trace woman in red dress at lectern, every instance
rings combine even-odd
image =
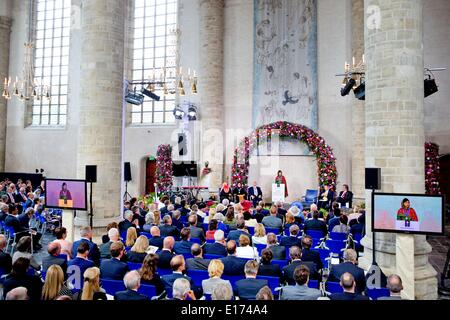
[[[283,175],[281,170],[279,170],[275,179],[275,183],[278,184],[284,184],[285,186],[285,198],[289,197],[288,196],[288,192],[287,183],[285,177]]]

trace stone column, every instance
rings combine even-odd
[[[367,69],[366,74],[366,92],[365,115],[366,124],[365,155],[366,167],[380,167],[382,174],[382,191],[398,193],[424,193],[424,116],[423,105],[424,101],[423,76],[423,37],[422,0],[365,0],[366,12],[365,37],[365,49]],[[410,299],[437,299],[437,283],[436,272],[428,262],[428,255],[431,251],[431,247],[426,241],[425,236],[399,235],[384,233],[376,233],[376,260],[385,274],[397,273],[404,279],[404,296]],[[364,257],[361,261],[361,265],[366,266],[370,264],[373,251],[370,214],[371,202],[370,192],[366,192],[366,202],[367,206],[366,221],[367,236],[362,241],[365,248]]]
[[[352,170],[352,181],[350,188],[354,195],[353,203],[356,204],[364,200],[365,196],[365,162],[364,151],[365,129],[365,122],[364,101],[352,98],[352,162],[351,166]],[[364,0],[352,0],[352,55],[356,60],[358,62],[362,60],[362,56],[364,53]]]
[[[207,181],[211,192],[216,191],[221,185],[223,177],[224,151],[223,143],[224,139],[223,128],[223,124],[224,120],[223,115],[223,69],[224,5],[224,0],[200,0],[200,50],[199,54],[200,60],[199,80],[200,108],[200,114],[202,127],[201,136],[201,168],[203,168],[205,161],[209,162],[212,171],[207,177],[203,178],[201,183]]]
[[[9,64],[10,37],[12,22],[11,18],[4,16],[0,16],[0,82],[0,90],[3,91],[3,87],[4,79],[8,76]],[[0,163],[0,171],[3,171],[5,168],[5,160],[6,140],[7,108],[7,101],[4,97],[0,97]]]
[[[77,148],[77,178],[85,178],[85,165],[97,165],[97,183],[93,184],[94,227],[101,227],[121,216],[122,150],[122,125],[124,57],[126,1],[118,0],[83,0],[81,4],[81,32],[80,111],[79,140]],[[89,220],[83,215],[75,220],[75,224],[88,224]]]

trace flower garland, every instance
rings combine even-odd
[[[159,192],[166,192],[170,190],[173,184],[172,179],[173,172],[172,167],[173,167],[172,156],[172,149],[170,145],[163,145],[158,146],[157,150],[156,165],[156,177],[158,189]]]
[[[234,156],[232,168],[232,186],[236,186],[240,181],[243,186],[247,186],[248,180],[251,151],[263,141],[270,141],[274,131],[282,138],[290,138],[299,140],[307,144],[311,152],[316,156],[317,162],[318,181],[320,186],[330,185],[336,187],[337,174],[336,161],[331,147],[325,143],[324,139],[312,130],[305,126],[284,121],[281,121],[265,125],[258,128],[245,138],[234,151]]]
[[[426,193],[431,195],[435,195],[440,194],[439,175],[440,168],[439,163],[439,145],[429,142],[425,142],[425,181]]]

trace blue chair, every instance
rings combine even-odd
[[[268,281],[268,285],[274,295],[276,294],[277,296],[278,292],[274,290],[280,286],[280,279],[279,277],[263,276],[259,276],[259,275],[255,278],[260,279],[266,280]]]
[[[306,234],[310,236],[314,239],[320,239],[324,237],[324,235],[322,231],[316,230],[308,230],[307,229]]]
[[[149,239],[153,238],[151,237],[153,236],[149,233],[145,232],[140,232],[140,235],[142,235],[148,238]]]
[[[343,252],[343,248],[344,250],[346,246],[346,242],[345,241],[333,240],[327,240],[326,243],[326,247],[330,249],[331,252],[339,254],[341,256]]]
[[[262,250],[263,250],[268,246],[265,244],[256,244],[253,246],[255,246],[257,250],[259,255],[261,255]]]
[[[203,222],[202,227],[205,233],[208,231],[209,224],[208,223],[204,223]]]
[[[317,280],[309,280],[308,285],[309,288],[319,289],[319,281]]]
[[[270,233],[274,233],[275,235],[279,235],[281,234],[281,230],[278,228],[271,228],[265,227],[266,234]]]
[[[253,237],[254,233],[254,229],[256,228],[249,226],[247,226],[247,230],[249,231],[250,235],[252,235]]]
[[[42,271],[41,271],[41,277],[45,282],[46,274],[48,272]]]
[[[121,231],[123,232],[120,232],[120,236],[123,241],[124,242],[125,242],[127,233],[125,230],[125,232]]]
[[[291,207],[296,206],[300,211],[301,213],[303,210],[303,204],[301,202],[297,201],[296,201],[292,203],[291,202]]]
[[[188,222],[188,216],[180,216],[180,219],[179,220],[184,223],[187,222]]]
[[[279,265],[281,270],[288,264],[288,260],[273,260],[272,259],[271,264],[275,264]]]
[[[188,270],[187,273],[188,276],[191,277],[192,280],[197,287],[201,287],[202,285],[202,281],[208,279],[209,279],[209,274],[207,270]]]
[[[343,288],[339,285],[341,284],[337,282],[331,282],[327,281],[326,284],[326,291],[330,293],[341,293],[343,292]]]
[[[115,293],[117,292],[126,290],[125,286],[123,282],[124,281],[116,280],[111,280],[101,279],[101,287],[105,290],[107,294],[114,296]]]
[[[204,296],[206,301],[211,301],[212,299],[211,294],[205,294],[204,292],[203,296]]]
[[[317,203],[318,197],[318,190],[316,189],[307,189],[304,196],[303,195],[301,203],[303,207],[310,207],[311,205],[312,204]]]
[[[138,270],[142,267],[142,263],[139,263],[127,262],[128,267],[130,271],[134,270]]]
[[[138,290],[138,293],[142,294],[146,296],[150,299],[158,294],[156,292],[156,287],[153,285],[147,285],[141,284],[141,285]]]
[[[201,239],[197,238],[191,238],[190,241],[194,243],[200,244],[201,246],[202,242]]]
[[[388,297],[390,296],[390,292],[389,289],[385,288],[373,288],[371,289],[367,288],[367,294],[371,300],[376,300],[381,297]]]
[[[59,254],[58,257],[59,258],[66,260],[68,260],[68,256],[65,254]]]
[[[215,240],[213,239],[206,239],[206,243],[207,243],[211,244],[215,242]]]
[[[205,254],[204,257],[205,259],[209,259],[211,260],[216,259],[220,259],[224,257],[225,256],[210,254]]]
[[[182,254],[185,260],[192,258],[193,258],[193,255],[190,253],[184,253]]]
[[[347,234],[345,233],[334,232],[330,232],[329,235],[329,239],[332,240],[338,240],[343,241],[347,239]]]
[[[319,252],[320,258],[324,267],[327,268],[328,262],[326,259],[330,257],[331,250],[327,249],[316,248],[311,250],[317,251]]]
[[[161,276],[172,274],[172,270],[170,269],[157,269],[157,273]]]

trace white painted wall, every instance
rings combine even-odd
[[[12,13],[12,0],[1,0],[0,3],[0,16],[4,16],[11,17]]]

